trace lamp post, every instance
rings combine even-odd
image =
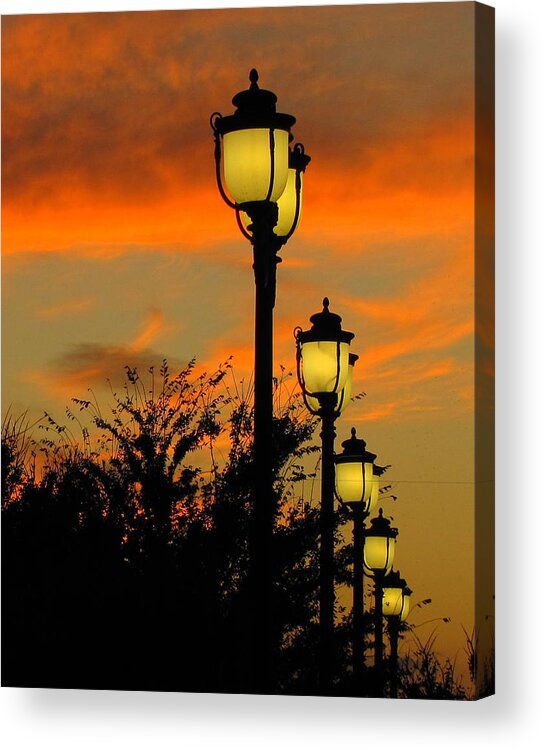
[[[365,531],[364,560],[364,565],[367,572],[374,578],[375,588],[374,630],[375,636],[375,691],[376,697],[383,697],[383,578],[391,571],[394,559],[396,540],[398,533],[397,529],[391,527],[389,520],[384,517],[382,508],[379,508],[379,515],[371,520],[371,528]]]
[[[364,555],[365,523],[366,519],[377,503],[379,488],[378,468],[374,464],[376,455],[367,451],[365,441],[356,437],[356,430],[352,427],[351,438],[342,443],[343,453],[335,456],[336,495],[340,501],[352,510],[353,524],[353,621],[352,644],[353,670],[355,688],[358,693],[362,686],[362,676],[364,665]]]
[[[351,392],[352,371],[357,358],[354,354],[350,359],[349,347],[355,334],[342,330],[340,316],[329,311],[329,299],[324,297],[322,311],[311,316],[312,329],[305,331],[297,327],[295,334],[297,349],[297,374],[307,408],[322,419],[322,442],[320,533],[319,667],[319,685],[321,693],[330,694],[333,682],[334,644],[334,613],[335,603],[334,580],[334,456],[335,420],[350,401],[346,391]]]
[[[390,676],[390,694],[392,698],[398,698],[398,642],[401,622],[405,620],[408,615],[410,606],[410,599],[412,592],[407,585],[406,581],[401,577],[398,571],[392,571],[383,578],[383,614],[387,617],[390,646],[389,668]]]
[[[292,115],[276,112],[276,94],[259,88],[257,70],[251,69],[249,89],[236,94],[231,101],[237,110],[226,117],[215,111],[210,119],[215,141],[216,180],[221,197],[235,212],[239,228],[253,246],[253,265],[255,280],[255,329],[253,491],[249,541],[249,588],[253,606],[250,638],[252,685],[255,692],[269,692],[273,689],[272,672],[272,645],[271,614],[272,576],[271,555],[274,515],[272,436],[273,414],[273,315],[276,291],[276,267],[281,260],[277,254],[296,229],[300,218],[302,190],[302,175],[310,160],[300,143],[290,149],[291,129],[296,120]]]

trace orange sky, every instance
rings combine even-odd
[[[354,389],[367,392],[337,423],[340,441],[354,423],[384,464],[389,462],[398,502],[387,507],[400,528],[399,563],[417,598],[434,598],[421,619],[450,615],[437,642],[465,668],[461,624],[473,628],[472,584],[474,336],[474,36],[472,3],[123,13],[4,17],[2,25],[3,155],[4,407],[61,413],[69,399],[122,376],[124,364],[147,366],[166,355],[174,367],[194,356],[212,368],[232,353],[239,377],[249,377],[252,369],[253,288],[250,248],[238,232],[233,215],[221,201],[214,182],[212,137],[208,122],[211,111],[231,112],[231,96],[246,86],[249,68],[258,67],[261,85],[278,93],[278,110],[296,114],[295,136],[313,157],[306,176],[302,223],[285,249],[278,273],[275,360],[289,368],[294,365],[293,327],[306,324],[325,294],[356,336],[352,348],[360,355]]]

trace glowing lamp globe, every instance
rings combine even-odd
[[[343,503],[349,506],[362,504],[365,512],[369,512],[373,489],[377,478],[374,474],[374,462],[376,455],[367,451],[365,441],[356,437],[356,429],[352,428],[350,438],[342,443],[343,453],[335,456],[335,486],[338,499]]]
[[[250,88],[233,96],[232,102],[236,108],[234,114],[224,117],[217,113],[212,114],[212,126],[221,145],[223,160],[223,179],[225,187],[235,205],[240,206],[249,203],[265,201],[276,202],[282,195],[288,182],[290,131],[296,120],[292,115],[276,112],[277,97],[274,93],[258,88],[258,72],[254,68],[250,73]]]
[[[379,495],[379,475],[375,466],[373,468],[373,479],[371,488],[370,493],[370,497],[367,512],[370,513],[374,511],[378,503]]]
[[[384,577],[382,585],[383,587],[383,614],[386,616],[400,616],[403,610],[404,598],[404,592],[406,585],[406,581],[402,579],[398,571],[392,571]]]
[[[398,533],[397,529],[391,527],[390,521],[383,516],[383,509],[380,508],[378,517],[371,520],[371,525],[369,529],[365,531],[364,560],[365,571],[372,576],[381,575],[385,575],[391,571],[394,562],[396,541]]]
[[[302,144],[298,143],[289,151],[289,165],[286,184],[283,192],[277,200],[278,212],[277,222],[273,229],[275,235],[285,242],[289,239],[297,228],[300,221],[302,206],[302,197],[303,175],[308,164],[311,160],[310,156],[306,155]],[[251,231],[252,220],[245,211],[240,211],[240,218],[243,228]]]
[[[329,299],[324,297],[322,311],[311,316],[312,327],[309,331],[296,330],[297,350],[297,373],[304,396],[316,399],[321,406],[324,397],[329,399],[335,409],[337,408],[338,398],[347,381],[350,368],[349,351],[354,334],[343,330],[341,326],[341,317],[329,311]]]
[[[346,382],[338,398],[338,402],[336,406],[336,415],[338,416],[343,413],[351,401],[351,397],[353,378],[353,371],[355,364],[359,358],[358,355],[350,353],[348,359],[348,374]],[[312,414],[318,414],[320,407],[318,398],[310,396],[305,397],[306,406]]]
[[[294,233],[300,221],[302,206],[303,174],[310,160],[309,156],[305,154],[303,144],[297,143],[289,153],[289,164],[286,184],[283,192],[277,201],[278,209],[278,220],[273,231],[279,237],[287,239]]]
[[[344,386],[339,396],[337,407],[338,414],[342,414],[350,403],[352,390],[353,378],[353,372],[355,364],[359,358],[358,355],[350,353],[348,359],[348,375]]]
[[[412,591],[408,586],[405,586],[403,597],[403,604],[400,616],[401,621],[405,621],[407,618],[410,610]]]

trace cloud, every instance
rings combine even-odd
[[[297,113],[296,135],[304,139],[313,159],[309,172],[300,232],[312,242],[327,235],[345,250],[355,250],[372,236],[451,232],[465,221],[471,200],[472,118],[472,63],[463,46],[471,16],[468,9],[389,9],[354,6],[350,8],[274,9],[185,12],[82,14],[6,17],[3,27],[3,223],[5,252],[41,251],[78,246],[102,246],[116,252],[135,244],[202,248],[232,239],[234,222],[215,189],[209,114],[217,108],[230,109],[230,93],[246,86],[248,61],[261,67],[261,83],[278,89],[280,107]],[[322,66],[324,49],[335,65]],[[304,57],[299,54],[301,40],[307,40]]]
[[[128,348],[136,353],[146,349],[160,334],[164,332],[165,326],[165,319],[163,314],[159,309],[151,308],[148,313],[140,331]]]
[[[77,314],[85,312],[93,308],[96,302],[93,297],[88,297],[86,298],[70,300],[40,307],[37,311],[37,316],[44,318],[52,318],[63,317],[69,315],[71,316]]]
[[[144,373],[151,367],[159,368],[165,356],[150,347],[170,328],[162,312],[155,308],[151,308],[146,315],[138,332],[132,340],[126,344],[113,345],[89,342],[76,343],[69,346],[46,367],[27,371],[23,376],[26,381],[36,384],[43,390],[65,400],[89,388],[105,388],[108,382],[123,383],[126,367],[135,368]],[[171,370],[179,371],[187,365],[189,358],[185,362],[175,359],[168,358]]]

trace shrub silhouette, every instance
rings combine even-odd
[[[112,390],[112,406],[104,411],[92,393],[89,399],[73,399],[63,426],[47,414],[39,425],[43,438],[32,441],[26,417],[5,419],[2,438],[3,484],[3,685],[21,686],[228,692],[249,691],[248,636],[251,604],[247,586],[249,513],[252,487],[252,387],[236,381],[230,359],[211,374],[196,374],[194,362],[173,376],[165,360],[157,374],[152,367],[143,376],[127,366],[125,383],[119,392]],[[283,370],[275,386],[275,413],[273,422],[275,515],[273,556],[273,628],[277,693],[311,694],[317,691],[318,537],[318,503],[304,500],[315,483],[320,450],[311,443],[316,424],[289,387],[289,374]],[[466,697],[426,645],[401,664],[401,693],[407,697]],[[340,695],[350,694],[351,614],[337,608],[335,692]],[[343,507],[336,511],[336,579],[341,585],[351,583],[351,545],[343,543],[342,530],[350,516]],[[370,646],[371,612],[364,620]],[[39,478],[34,465],[41,458],[43,465]]]

